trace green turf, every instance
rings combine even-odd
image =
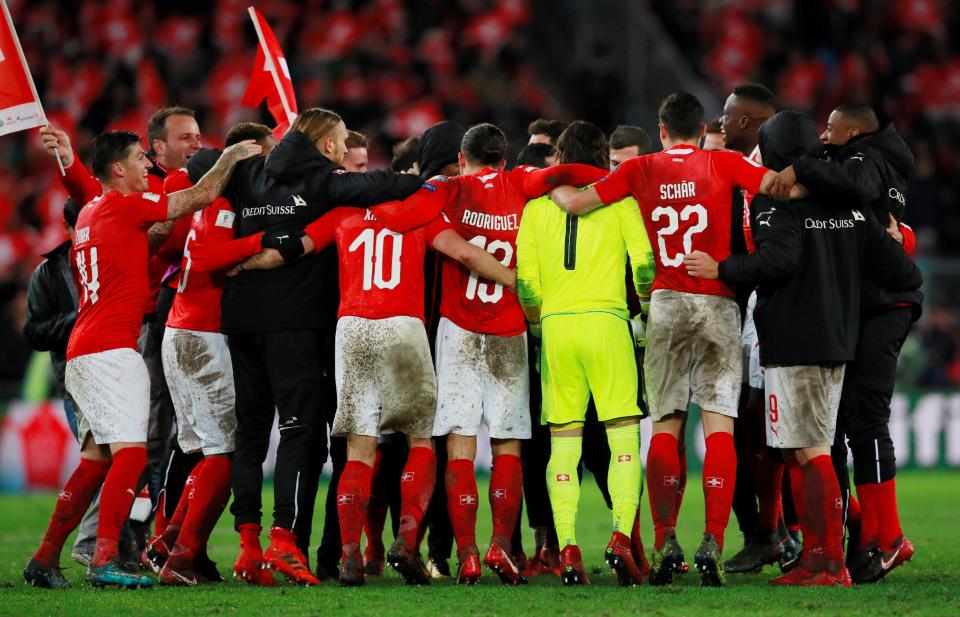
[[[766,582],[776,574],[772,567],[757,575],[730,575],[726,589],[700,589],[696,575],[690,573],[668,588],[617,588],[614,577],[602,569],[602,551],[609,536],[609,515],[590,479],[584,485],[578,536],[594,585],[586,588],[562,588],[557,578],[543,576],[533,579],[527,588],[502,588],[493,576],[485,576],[480,587],[459,588],[444,580],[427,588],[408,588],[392,573],[359,589],[342,589],[330,584],[319,588],[301,588],[285,585],[273,589],[251,588],[231,581],[220,586],[185,589],[157,588],[139,591],[93,590],[82,583],[83,569],[65,560],[66,574],[75,588],[66,592],[32,589],[23,584],[21,570],[40,538],[53,505],[53,493],[0,497],[0,615],[113,615],[117,617],[219,615],[377,615],[525,615],[543,617],[562,615],[663,615],[673,617],[688,615],[870,615],[960,615],[960,474],[947,472],[908,472],[897,477],[903,523],[917,550],[916,559],[880,584],[850,589],[772,589]],[[702,518],[702,496],[694,476],[680,517],[680,539],[690,561],[697,547]],[[211,554],[226,575],[237,550],[237,538],[225,516],[211,540]],[[478,539],[489,535],[489,508],[482,503]],[[740,548],[740,540],[732,524],[728,539],[728,555]],[[651,541],[649,514],[644,500],[645,539]],[[320,519],[314,524],[319,536]]]

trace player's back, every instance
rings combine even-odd
[[[405,315],[424,320],[424,258],[428,236],[432,239],[436,227],[428,225],[401,235],[388,229],[367,209],[341,207],[335,209],[320,219],[335,227],[334,234],[338,252],[340,297],[339,317],[350,316],[378,319]]]
[[[635,159],[635,170],[642,178],[639,190],[634,193],[640,204],[648,234],[654,247],[657,271],[653,289],[669,289],[691,293],[727,296],[732,297],[734,292],[721,281],[689,277],[683,265],[683,256],[697,249],[706,252],[719,262],[729,256],[731,240],[732,193],[738,176],[750,176],[750,183],[757,188],[765,170],[749,162],[740,153],[729,151],[704,151],[695,146],[679,145],[663,151]],[[756,172],[744,173],[744,165],[750,166]]]
[[[165,218],[167,207],[165,196],[151,193],[123,195],[113,190],[91,200],[79,213],[72,252],[73,267],[80,284],[80,300],[77,319],[68,344],[67,357],[71,359],[80,355],[119,348],[135,348],[142,321],[144,302],[148,292],[147,260],[148,256],[147,229],[151,222]]]
[[[539,298],[531,298],[532,303],[541,304],[541,318],[554,314],[599,311],[609,312],[625,319],[629,317],[624,279],[629,237],[640,246],[647,257],[650,250],[637,202],[629,197],[581,216],[567,214],[545,196],[527,203],[518,240],[520,256],[518,287],[521,296],[531,291],[523,289],[527,266],[535,268],[540,283]]]
[[[492,254],[506,267],[516,267],[516,239],[521,217],[528,199],[519,186],[519,174],[526,173],[526,168],[517,168],[510,171],[495,171],[487,168],[478,174],[453,177],[445,180],[457,184],[457,198],[444,211],[458,233],[469,242]],[[523,333],[526,328],[523,314],[515,294],[504,290],[503,286],[480,278],[458,263],[445,257],[443,263],[441,313],[460,327],[473,332],[508,336]]]

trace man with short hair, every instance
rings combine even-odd
[[[81,294],[77,320],[67,347],[66,388],[77,405],[78,427],[82,446],[80,463],[61,493],[43,541],[24,571],[25,581],[36,586],[58,588],[70,587],[59,568],[60,550],[102,484],[95,550],[85,579],[94,586],[142,587],[152,585],[152,579],[125,570],[117,555],[120,530],[133,504],[136,483],[147,462],[146,444],[148,428],[150,379],[142,357],[134,350],[147,288],[147,229],[155,222],[171,220],[200,209],[217,197],[237,162],[259,152],[260,148],[244,141],[225,152],[207,175],[193,188],[170,195],[149,192],[148,171],[152,165],[134,132],[112,131],[99,135],[93,142],[93,168],[102,185],[102,194],[83,207],[77,221],[73,253]]]
[[[555,147],[558,140],[564,129],[567,127],[568,123],[560,120],[536,119],[528,125],[529,144],[535,144],[539,143],[548,144]],[[546,161],[548,166],[556,165],[556,154],[553,153],[546,156]]]
[[[750,162],[736,152],[704,152],[696,146],[704,132],[703,105],[689,92],[669,95],[660,106],[660,138],[665,148],[661,153],[630,159],[596,185],[581,192],[569,186],[553,190],[551,198],[570,214],[581,214],[632,194],[640,205],[649,238],[657,237],[656,271],[649,311],[644,373],[653,431],[647,464],[648,487],[656,532],[652,584],[668,584],[684,559],[675,535],[680,467],[677,442],[691,401],[701,407],[706,449],[703,467],[703,487],[706,506],[706,522],[703,540],[695,559],[703,586],[721,586],[724,578],[720,557],[734,489],[737,463],[733,443],[733,421],[737,414],[741,365],[739,349],[739,312],[732,289],[722,283],[697,281],[682,271],[683,255],[697,248],[725,257],[730,254],[731,195],[736,185],[755,193],[766,189],[774,173]]]
[[[624,161],[630,158],[650,153],[652,149],[651,139],[643,128],[629,125],[620,125],[610,134],[609,145],[609,163],[611,171],[615,169]]]
[[[352,130],[348,130],[348,136],[346,141],[347,153],[344,159],[344,167],[347,171],[365,173],[368,169],[368,138],[363,134]]]
[[[702,140],[701,148],[706,151],[721,150],[725,149],[724,138],[719,117],[707,122],[705,134]]]

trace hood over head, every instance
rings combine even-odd
[[[792,110],[784,110],[771,117],[759,129],[759,146],[764,166],[778,172],[790,165],[801,155],[808,155],[820,158],[822,148],[816,124],[810,115]]]
[[[417,157],[421,177],[427,179],[437,175],[447,165],[458,162],[458,156],[465,131],[461,125],[451,121],[442,121],[428,128],[421,136],[418,144]]]

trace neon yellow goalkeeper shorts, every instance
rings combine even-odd
[[[638,393],[638,379],[634,343],[628,321],[610,313],[599,312],[556,314],[545,317],[542,324],[541,373],[543,395],[542,424],[564,424],[584,421],[589,397],[593,394],[599,421],[606,421],[642,415],[637,405]]]

